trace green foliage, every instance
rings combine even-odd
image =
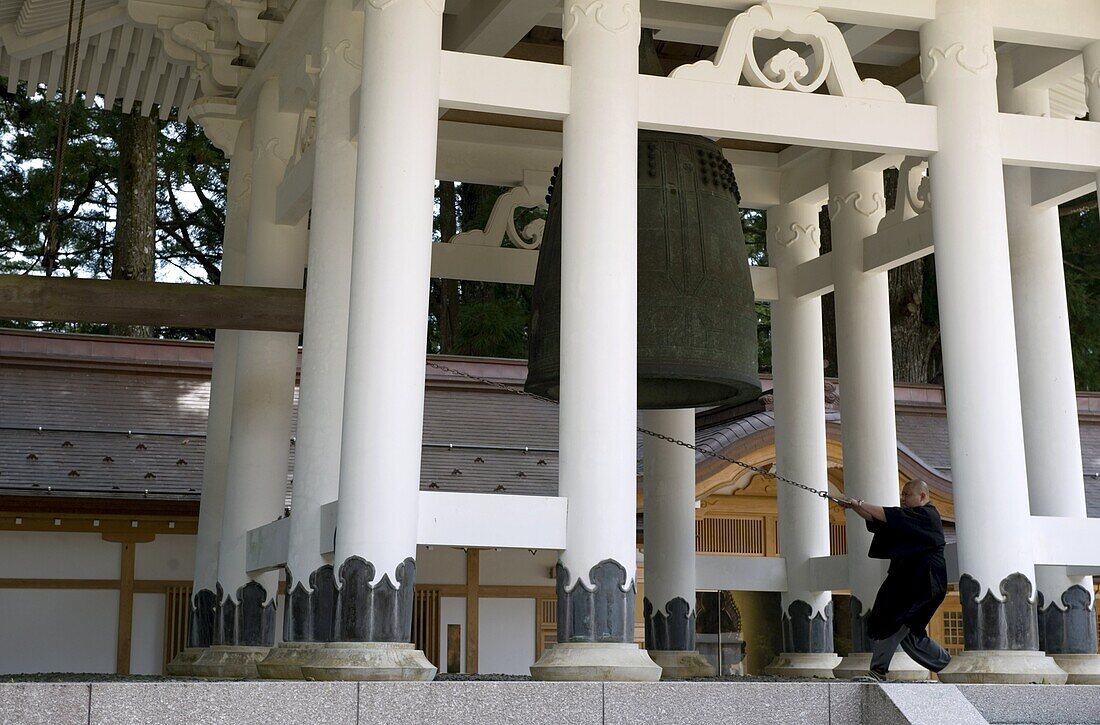
[[[1080,210],[1067,212],[1061,218],[1062,240],[1069,320],[1077,390],[1100,391],[1100,248],[1096,245],[1100,235],[1100,215],[1091,197],[1065,205]]]

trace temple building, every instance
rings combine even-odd
[[[840,494],[896,506],[903,481],[925,479],[948,525],[951,594],[932,627],[955,652],[943,683],[1100,683],[1094,574],[1100,572],[1097,481],[1100,474],[1100,398],[1075,392],[1057,204],[1097,191],[1100,144],[1100,7],[1094,0],[676,0],[639,4],[622,0],[85,0],[75,26],[67,2],[0,0],[0,69],[10,91],[55,93],[75,27],[76,85],[88,103],[195,121],[230,160],[221,287],[134,286],[121,303],[114,282],[1,279],[0,319],[124,320],[218,329],[215,345],[0,332],[0,535],[4,543],[2,671],[69,669],[240,678],[428,681],[445,672],[530,674],[536,681],[637,682],[745,671],[788,677],[849,678],[869,669],[865,620],[886,566],[865,556],[871,534],[833,504]],[[529,361],[426,356],[430,278],[534,285]],[[944,386],[894,384],[887,272],[934,252]],[[436,180],[506,186],[485,228],[432,242]],[[766,214],[767,264],[748,264],[739,214],[745,208]],[[839,378],[823,375],[822,296],[834,300]],[[772,374],[758,376],[755,304],[770,306]],[[930,673],[899,653],[890,675],[925,680]],[[545,219],[517,225],[517,211],[546,209]],[[831,250],[821,250],[821,210],[831,225]],[[888,168],[898,169],[896,189],[883,188]]]

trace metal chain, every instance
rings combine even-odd
[[[845,500],[797,481],[784,477],[766,469],[721,454],[685,441],[644,428],[638,426],[637,431],[641,434],[686,448],[710,458],[721,460],[803,490],[825,499],[839,503]],[[559,404],[556,400],[484,378],[428,360],[427,366],[443,372],[459,376],[514,394],[555,405]]]

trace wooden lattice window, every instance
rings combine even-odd
[[[192,591],[191,586],[169,586],[165,591],[164,644],[163,650],[165,666],[169,663],[186,647],[188,638],[190,619],[190,602]]]
[[[753,556],[765,556],[764,517],[716,517],[697,519],[696,524],[696,552],[703,553],[733,554]]]
[[[830,523],[830,551],[831,555],[842,555],[847,554],[846,527],[844,523]]]
[[[943,611],[943,644],[950,654],[955,655],[960,653],[964,648],[964,643],[963,616],[961,611]]]
[[[416,648],[422,651],[427,659],[438,668],[441,664],[439,660],[440,638],[440,595],[437,589],[416,589],[414,597],[414,605],[412,635]]]

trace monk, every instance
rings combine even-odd
[[[875,681],[886,681],[892,656],[899,645],[916,662],[933,672],[940,672],[952,659],[945,649],[927,635],[927,626],[948,591],[944,554],[945,541],[940,514],[931,503],[927,483],[918,479],[907,481],[902,491],[900,507],[888,507],[850,499],[839,504],[865,519],[868,530],[874,534],[868,554],[871,558],[890,559],[888,574],[879,590],[867,621],[867,633],[872,645],[872,658],[868,677]]]

